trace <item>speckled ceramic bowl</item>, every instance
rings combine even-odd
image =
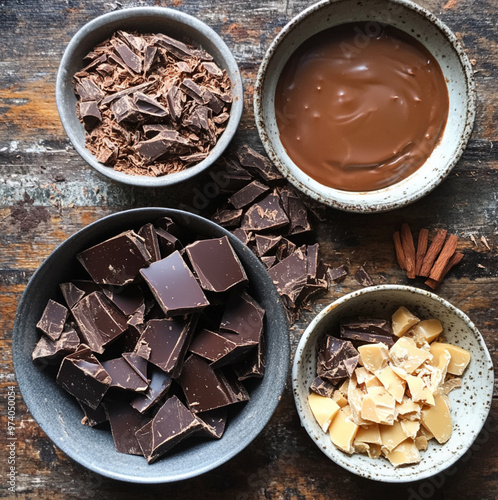
[[[221,155],[232,139],[239,125],[243,109],[243,89],[241,76],[237,63],[227,45],[215,31],[195,17],[174,9],[159,7],[138,7],[114,11],[96,18],[85,25],[74,35],[67,47],[62,58],[56,80],[56,102],[61,121],[71,143],[84,160],[97,171],[115,181],[134,186],[156,188],[177,184],[195,176],[211,166]],[[231,81],[233,100],[227,127],[206,159],[183,171],[159,177],[139,176],[117,171],[99,162],[85,147],[85,130],[76,113],[77,102],[72,81],[73,75],[84,67],[83,59],[97,44],[106,40],[116,31],[120,29],[148,33],[162,33],[182,41],[187,40],[195,46],[201,47],[211,55],[220,68],[225,69]]]
[[[302,336],[296,351],[292,371],[292,382],[295,401],[302,424],[313,441],[328,458],[353,473],[373,480],[396,483],[416,481],[427,478],[453,466],[457,460],[467,452],[483,427],[491,407],[494,381],[493,364],[482,336],[467,316],[445,300],[434,294],[414,287],[393,285],[381,285],[363,289],[344,296],[323,309],[310,324]],[[471,351],[471,360],[462,378],[462,388],[456,389],[449,394],[454,432],[448,442],[441,446],[432,439],[427,450],[421,452],[421,463],[395,468],[385,458],[373,459],[361,454],[347,455],[333,445],[328,434],[323,432],[312,414],[307,401],[310,385],[316,375],[316,345],[319,337],[337,327],[341,318],[351,316],[388,317],[402,304],[421,318],[438,318],[443,325],[443,340]]]
[[[268,422],[278,403],[287,378],[290,353],[287,321],[279,296],[266,270],[248,247],[226,230],[206,219],[184,211],[161,208],[144,208],[120,212],[106,217],[77,232],[57,248],[44,262],[32,277],[19,303],[13,333],[13,358],[16,378],[24,400],[32,416],[55,445],[73,459],[94,472],[119,480],[140,483],[160,483],[177,481],[200,475],[224,463],[244,449],[260,432]],[[81,425],[82,412],[76,400],[56,384],[54,375],[49,369],[39,370],[31,360],[31,354],[40,335],[35,326],[42,313],[48,298],[57,298],[59,283],[74,278],[76,262],[75,255],[82,250],[130,228],[137,228],[162,216],[171,217],[179,225],[201,236],[210,237],[227,236],[241,261],[249,278],[252,296],[266,309],[265,326],[267,345],[266,373],[264,377],[247,385],[251,399],[230,410],[230,416],[225,433],[220,440],[187,440],[150,466],[143,457],[117,453],[110,431]]]
[[[258,74],[254,95],[254,104],[257,128],[268,155],[287,179],[299,189],[320,202],[342,210],[365,213],[392,210],[406,205],[429,193],[448,175],[460,157],[472,132],[475,113],[475,87],[472,67],[462,46],[450,29],[431,13],[418,5],[407,0],[325,0],[311,6],[299,14],[286,25],[275,39],[265,55]],[[411,176],[391,186],[374,191],[362,192],[348,192],[324,186],[308,176],[290,159],[281,143],[275,116],[275,89],[282,70],[288,59],[303,42],[315,34],[333,26],[356,21],[369,21],[389,24],[408,33],[424,44],[437,60],[446,79],[449,96],[449,115],[442,139],[426,162]]]

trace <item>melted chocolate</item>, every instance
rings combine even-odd
[[[331,28],[315,35],[299,47],[286,64],[279,79],[275,95],[275,110],[281,141],[289,156],[303,172],[326,186],[348,191],[370,191],[383,188],[400,181],[413,173],[426,161],[441,138],[448,115],[448,93],[444,77],[436,60],[421,43],[404,32],[389,26],[372,30],[372,23],[350,23]]]

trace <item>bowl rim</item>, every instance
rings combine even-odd
[[[302,335],[297,347],[293,360],[291,372],[293,396],[301,424],[317,447],[333,462],[350,472],[370,480],[388,483],[404,483],[423,480],[445,471],[453,465],[467,452],[468,448],[462,448],[458,450],[442,469],[438,470],[422,472],[415,477],[405,477],[401,474],[386,478],[369,475],[351,466],[345,461],[338,462],[324,450],[314,439],[309,430],[307,418],[298,402],[299,398],[298,392],[299,374],[301,362],[305,348],[316,327],[339,306],[351,300],[365,295],[381,293],[385,291],[400,291],[426,297],[439,303],[462,320],[469,328],[483,352],[491,372],[491,385],[494,385],[494,369],[493,362],[488,349],[482,336],[475,325],[466,314],[445,299],[432,292],[408,285],[383,284],[368,287],[349,293],[335,300],[326,306],[315,316]],[[482,421],[472,429],[475,435],[473,442],[477,439],[479,433],[483,428],[491,410],[493,395],[492,387],[484,411]]]
[[[55,90],[56,104],[61,123],[72,146],[85,161],[99,173],[119,183],[139,187],[154,188],[171,186],[192,178],[209,168],[214,162],[218,160],[231,141],[239,126],[244,108],[244,92],[241,74],[234,55],[220,35],[204,22],[194,16],[172,8],[155,6],[146,6],[142,7],[130,7],[106,13],[99,16],[82,25],[72,37],[65,49],[59,65],[56,77]],[[68,79],[72,79],[73,75],[68,75],[67,68],[79,45],[91,33],[95,32],[104,27],[110,22],[131,20],[135,17],[155,17],[159,19],[172,20],[189,26],[210,40],[216,45],[233,76],[230,77],[233,96],[228,124],[208,156],[200,162],[179,172],[172,173],[157,177],[141,175],[133,175],[118,171],[97,161],[96,157],[85,147],[85,141],[79,141],[76,135],[66,119],[66,106],[64,96]]]
[[[159,207],[145,207],[116,212],[95,221],[76,232],[55,248],[32,275],[18,303],[12,337],[12,353],[15,377],[21,394],[28,410],[36,422],[54,444],[69,457],[89,470],[110,478],[132,483],[155,484],[174,482],[199,476],[222,465],[244,450],[262,431],[269,421],[279,404],[281,395],[285,387],[290,367],[290,340],[288,334],[288,324],[281,300],[263,265],[246,245],[224,228],[204,217],[183,210]],[[274,323],[279,325],[287,333],[279,337],[278,347],[274,347],[274,363],[270,371],[267,363],[267,372],[263,378],[258,380],[258,385],[261,389],[260,400],[264,397],[264,404],[258,406],[257,419],[252,411],[245,416],[250,419],[252,432],[240,435],[235,443],[229,449],[223,448],[213,460],[187,473],[170,473],[167,468],[158,476],[140,476],[130,471],[116,472],[106,469],[105,465],[78,454],[79,448],[69,445],[70,440],[60,440],[40,408],[43,404],[32,395],[29,389],[29,382],[22,363],[32,363],[31,358],[25,358],[19,345],[21,336],[22,312],[26,305],[26,300],[44,267],[53,263],[69,244],[82,244],[77,242],[85,237],[93,241],[99,237],[96,231],[99,225],[114,221],[117,228],[125,227],[130,214],[137,217],[130,222],[129,226],[150,222],[159,217],[172,216],[177,221],[182,217],[192,219],[200,224],[206,224],[218,237],[227,236],[239,258],[242,253],[250,261],[251,273],[260,275],[267,286],[271,285],[269,298],[272,302]],[[120,230],[106,229],[105,234],[110,234]],[[161,460],[146,467],[160,466]],[[274,375],[270,383],[268,372]],[[140,222],[136,220],[143,213]],[[251,400],[244,404],[250,405]]]
[[[268,68],[280,44],[302,21],[315,12],[332,5],[355,0],[321,0],[300,12],[289,21],[276,36],[265,53],[256,78],[253,101],[256,126],[265,150],[272,161],[289,182],[310,197],[329,206],[343,211],[357,213],[376,213],[394,210],[415,202],[436,188],[449,174],[461,157],[470,139],[475,122],[477,95],[473,69],[463,45],[448,26],[429,10],[409,0],[383,0],[387,3],[396,4],[417,14],[436,27],[455,51],[465,79],[465,123],[457,148],[451,155],[446,164],[427,180],[424,186],[413,192],[406,194],[411,184],[404,181],[415,178],[416,172],[395,184],[378,190],[353,192],[341,190],[325,186],[307,176],[294,164],[296,169],[318,187],[311,186],[296,177],[293,171],[295,167],[289,168],[284,160],[275,152],[271,136],[267,131],[264,116],[264,100],[263,91],[266,84]],[[387,194],[394,195],[394,189],[403,182],[403,189],[398,189],[398,194],[391,199],[387,199]]]

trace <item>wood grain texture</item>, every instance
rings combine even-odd
[[[17,303],[32,273],[57,245],[79,229],[108,214],[130,207],[169,206],[199,211],[198,199],[211,178],[201,176],[179,189],[149,191],[111,183],[88,167],[69,144],[60,123],[55,105],[54,86],[59,60],[72,35],[86,22],[119,6],[158,5],[173,7],[198,17],[218,32],[233,51],[242,71],[246,96],[243,120],[231,149],[246,143],[263,152],[255,127],[252,103],[255,78],[263,55],[280,28],[311,2],[299,0],[234,0],[227,2],[204,0],[142,1],[53,0],[49,2],[8,0],[0,5],[2,55],[0,65],[0,380],[2,391],[0,419],[2,458],[5,448],[6,410],[6,388],[15,383],[11,352],[11,338]],[[334,266],[348,262],[352,274],[313,303],[289,331],[293,353],[303,331],[314,315],[333,299],[360,287],[352,276],[358,265],[364,265],[375,283],[410,283],[396,263],[391,234],[407,221],[415,235],[421,227],[428,227],[431,237],[439,227],[459,236],[458,250],[466,255],[436,292],[468,314],[480,330],[498,367],[498,228],[498,97],[498,18],[495,0],[418,0],[419,4],[437,14],[461,39],[474,66],[478,95],[476,124],[469,144],[460,162],[441,186],[413,205],[391,213],[363,216],[326,209],[326,220],[314,228],[326,262]],[[248,448],[229,462],[199,478],[174,484],[145,487],[110,480],[88,471],[61,453],[37,426],[17,393],[18,474],[16,487],[18,498],[46,500],[100,498],[136,499],[200,497],[207,499],[339,499],[432,498],[439,499],[496,498],[498,487],[498,391],[487,424],[469,453],[444,475],[409,485],[385,485],[356,477],[327,460],[300,425],[294,405],[289,381],[281,402],[268,426]],[[2,480],[0,496],[14,499]],[[2,461],[2,479],[7,466]],[[490,248],[480,240],[484,236]]]

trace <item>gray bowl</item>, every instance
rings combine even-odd
[[[239,125],[243,109],[243,89],[241,76],[237,63],[227,45],[215,31],[195,17],[173,9],[158,7],[139,7],[115,11],[101,16],[84,25],[72,38],[63,55],[59,68],[56,81],[56,103],[62,124],[73,146],[85,161],[97,171],[115,181],[134,186],[155,188],[173,185],[191,178],[208,168],[219,158],[232,139]],[[159,177],[139,176],[116,171],[111,167],[103,165],[85,148],[85,130],[76,113],[77,101],[72,82],[73,75],[84,67],[83,59],[97,44],[106,40],[116,31],[122,29],[146,33],[162,33],[180,40],[188,39],[191,43],[204,49],[212,56],[219,67],[226,70],[231,81],[233,98],[229,120],[226,128],[207,158],[183,171]]]
[[[485,423],[492,404],[494,381],[493,363],[483,338],[473,323],[464,313],[448,302],[433,293],[409,286],[393,285],[380,285],[363,289],[344,296],[324,308],[312,321],[301,338],[295,354],[292,371],[292,381],[295,401],[301,422],[312,440],[328,458],[352,473],[371,479],[384,482],[399,483],[421,480],[442,472],[450,467],[469,450]],[[449,440],[443,446],[431,439],[427,451],[421,451],[421,463],[394,468],[385,458],[372,459],[362,454],[347,455],[334,446],[329,437],[317,423],[308,405],[309,388],[316,374],[316,342],[322,335],[338,328],[340,319],[346,317],[376,317],[387,318],[402,304],[421,319],[435,318],[440,320],[443,326],[442,340],[461,347],[471,352],[471,361],[462,377],[462,387],[453,391],[449,394],[453,432]]]
[[[463,152],[472,132],[475,114],[475,86],[472,67],[463,47],[451,30],[429,11],[408,0],[370,0],[361,2],[356,0],[324,0],[307,8],[290,21],[275,38],[264,57],[258,73],[254,94],[254,103],[256,122],[259,134],[268,155],[285,177],[296,187],[318,201],[338,209],[352,212],[369,213],[393,210],[412,203],[427,194],[443,181],[455,165]],[[439,64],[447,83],[449,98],[449,110],[447,123],[440,142],[425,163],[413,174],[397,183],[379,190],[363,192],[350,192],[328,187],[316,181],[303,172],[289,157],[280,140],[275,114],[274,96],[277,83],[282,70],[291,55],[305,40],[317,33],[333,26],[358,21],[389,24],[417,38],[432,54]]]
[[[178,481],[202,474],[226,462],[244,449],[263,429],[274,412],[284,387],[289,366],[290,350],[287,321],[279,296],[265,268],[250,250],[229,232],[208,220],[184,211],[161,208],[142,208],[113,214],[93,223],[71,236],[48,257],[32,277],[19,303],[14,327],[12,348],[15,373],[23,398],[31,414],[50,439],[67,455],[92,471],[119,480],[140,483],[158,483]],[[230,418],[224,436],[218,441],[191,440],[149,466],[144,458],[116,452],[110,432],[87,427],[80,423],[82,415],[77,401],[56,384],[53,374],[37,369],[31,361],[31,353],[40,335],[35,327],[48,299],[57,296],[58,284],[74,277],[78,265],[75,256],[78,252],[123,230],[139,226],[163,216],[171,217],[181,226],[207,237],[227,236],[246,270],[251,286],[251,292],[266,310],[265,325],[267,344],[266,376],[250,386],[250,401],[239,406]]]

